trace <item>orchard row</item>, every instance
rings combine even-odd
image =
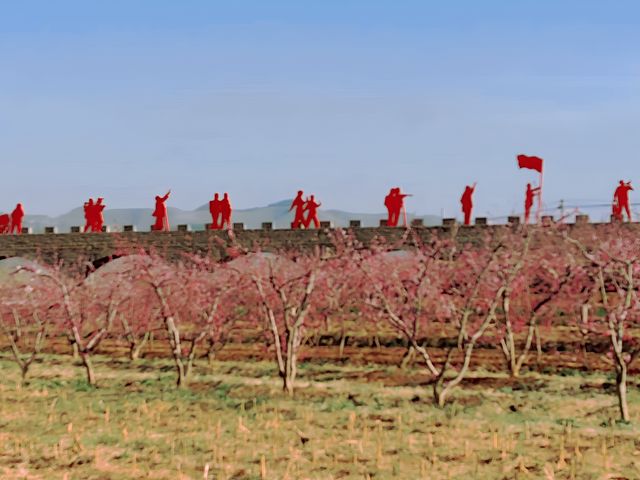
[[[615,372],[621,420],[630,421],[626,393],[628,369],[640,351],[640,346],[631,334],[640,322],[637,284],[640,279],[640,239],[621,225],[612,225],[603,230],[584,233],[557,228],[501,229],[487,231],[485,236],[465,244],[453,238],[440,238],[424,244],[417,238],[406,239],[400,248],[380,242],[366,248],[342,230],[335,231],[331,248],[312,254],[241,252],[232,260],[221,264],[206,256],[185,256],[181,261],[169,263],[156,254],[131,252],[87,274],[86,264],[45,266],[25,260],[0,282],[0,324],[24,379],[50,336],[65,335],[82,360],[89,385],[97,383],[91,359],[102,341],[110,337],[127,343],[132,361],[140,355],[153,332],[162,332],[174,361],[177,386],[184,388],[192,374],[195,357],[222,347],[232,335],[260,331],[288,395],[294,393],[299,355],[309,337],[323,332],[329,322],[376,333],[390,331],[404,337],[432,379],[433,400],[441,407],[470,372],[474,354],[483,343],[493,342],[502,353],[509,376],[517,377],[527,364],[534,341],[540,341],[540,325],[573,322],[586,335],[598,340],[606,338],[610,346],[609,356]],[[435,356],[424,339],[438,324],[451,334],[445,354]]]

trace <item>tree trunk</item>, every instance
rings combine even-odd
[[[399,365],[400,370],[401,369],[405,369],[413,360],[415,356],[416,352],[416,351],[412,344],[409,344],[409,345]]]
[[[285,391],[286,392],[288,396],[293,397],[294,391],[294,381],[295,379],[291,376],[291,372],[285,372],[285,374],[283,377],[283,391]]]
[[[344,350],[348,336],[343,330],[341,334],[341,339],[339,345],[339,358],[341,359],[343,358]]]
[[[449,391],[448,389],[438,390],[434,389],[434,399],[438,407],[442,408],[445,406]]]
[[[95,374],[90,356],[88,353],[81,353],[81,359],[86,371],[87,379],[87,383],[91,386],[95,386],[96,384]]]
[[[185,373],[185,377],[188,378],[190,377],[192,372],[196,356],[197,347],[198,345],[206,335],[206,332],[202,332],[195,338],[191,340],[191,343],[189,353],[187,360],[187,364]]]
[[[616,368],[617,372],[616,378],[617,390],[621,420],[625,422],[629,422],[630,418],[627,399],[627,365],[623,362],[617,362]]]
[[[538,326],[537,324],[535,328],[536,346],[536,361],[538,368],[542,360],[542,343],[540,335],[540,331]]]
[[[216,359],[216,353],[214,344],[212,343],[208,349],[207,352],[208,365],[212,365],[214,360]]]
[[[31,363],[25,363],[20,365],[21,373],[21,386],[23,387],[27,384],[26,379],[30,364]]]
[[[510,377],[517,377],[519,373],[519,369],[517,365],[516,358],[515,343],[512,325],[510,319],[510,292],[508,288],[504,293],[503,302],[503,314],[505,321],[505,337],[501,342],[502,349],[506,359],[508,366]]]
[[[293,396],[294,390],[294,384],[297,372],[297,362],[298,330],[295,326],[287,330],[287,347],[285,369],[283,379],[283,389],[289,396]]]
[[[132,342],[130,346],[130,360],[133,362],[139,359],[143,349],[146,345],[150,337],[150,332],[146,332],[142,338],[139,342]]]
[[[186,386],[187,382],[187,378],[185,372],[185,368],[183,362],[179,359],[175,359],[174,357],[174,362],[176,367],[177,375],[177,379],[176,384],[178,388],[182,388]]]
[[[445,377],[451,365],[451,360],[454,352],[454,348],[449,348],[441,369],[434,383],[433,388],[434,401],[439,407],[443,407],[446,401],[446,398],[448,394],[448,390],[442,388],[445,380]]]
[[[495,312],[500,299],[503,295],[504,289],[499,289],[491,306],[482,323],[477,330],[468,340],[464,348],[464,354],[463,363],[453,378],[445,383],[445,377],[451,365],[452,354],[454,349],[450,348],[442,368],[439,373],[437,380],[434,384],[434,398],[439,407],[443,407],[449,394],[466,376],[476,342],[482,337],[487,329],[495,319]]]
[[[182,358],[182,350],[179,332],[175,324],[175,322],[172,316],[165,317],[165,324],[169,339],[177,375],[177,381],[176,383],[178,388],[184,387],[186,383],[185,367]]]

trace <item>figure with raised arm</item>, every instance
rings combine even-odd
[[[225,192],[222,200],[220,205],[220,209],[222,217],[221,228],[225,227],[229,230],[233,229],[232,228],[232,208],[229,197],[228,193]]]
[[[619,180],[619,184],[614,193],[614,203],[616,206],[617,215],[617,219],[621,221],[625,219],[624,218],[623,211],[626,212],[629,222],[633,221],[632,220],[629,203],[629,191],[634,189],[633,188],[630,181],[625,183],[623,180]]]
[[[209,210],[212,218],[212,222],[209,228],[215,230],[221,228],[221,224],[218,222],[221,212],[221,201],[219,198],[219,193],[214,193],[214,199],[209,202]]]
[[[99,197],[95,203],[92,208],[93,211],[91,217],[92,220],[91,229],[92,232],[102,232],[104,221],[103,211],[107,207],[102,203],[104,198]]]
[[[85,202],[83,206],[85,220],[85,224],[83,232],[88,232],[92,227],[95,222],[94,216],[95,212],[94,208],[94,202],[92,198],[89,198],[88,202]]]
[[[167,208],[165,204],[166,200],[169,198],[171,190],[169,190],[164,197],[156,196],[155,199],[155,208],[152,216],[156,218],[156,223],[152,226],[152,230],[157,231],[170,231],[170,227],[168,217]]]
[[[303,191],[299,190],[290,207],[289,211],[292,211],[295,207],[295,214],[293,222],[291,224],[291,229],[298,229],[305,224],[304,212],[305,202],[303,198]]]
[[[472,197],[475,190],[476,182],[471,186],[466,186],[464,191],[460,199],[463,215],[464,213],[464,225],[470,225],[473,206],[473,202]]]
[[[312,221],[315,228],[319,228],[320,225],[317,214],[317,210],[321,205],[321,203],[316,203],[315,200],[314,195],[311,195],[305,203],[305,209],[307,213],[307,217],[304,221],[304,226],[307,230],[309,228]]]
[[[25,215],[23,207],[21,203],[18,203],[15,208],[11,214],[11,233],[20,234],[22,233],[22,223],[24,215]]]
[[[537,194],[538,195],[540,191],[540,187],[533,188],[529,182],[527,185],[525,195],[525,215],[524,213],[525,219],[525,224],[528,224],[530,216],[531,209],[534,203],[534,200]]]

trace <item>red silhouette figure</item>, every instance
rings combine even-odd
[[[630,223],[632,219],[629,204],[629,199],[628,192],[633,189],[630,181],[626,183],[620,179],[619,184],[614,193],[614,205],[613,209],[614,217],[618,220],[622,221],[624,219],[623,212],[624,210],[626,213]]]
[[[408,225],[407,224],[407,220],[406,211],[404,208],[404,198],[412,195],[408,194],[402,194],[399,186],[391,189],[390,193],[385,200],[385,204],[388,201],[390,208],[390,217],[387,222],[387,225],[394,227],[398,225],[399,220],[401,211],[403,212],[404,216],[404,226]]]
[[[622,214],[622,210],[614,196],[614,200],[612,204],[612,218],[617,221],[622,221],[623,219]]]
[[[91,230],[93,232],[102,232],[103,225],[104,223],[104,219],[103,212],[106,207],[103,203],[103,198],[99,197],[97,201],[93,206]]]
[[[221,228],[224,228],[226,226],[227,230],[232,228],[231,218],[232,214],[232,208],[228,194],[225,192],[222,200],[220,205],[220,209],[222,216]]]
[[[212,218],[212,222],[209,229],[218,229],[222,228],[220,223],[218,223],[218,219],[221,213],[221,201],[219,198],[219,193],[214,193],[214,199],[209,202],[209,208]]]
[[[8,234],[10,231],[10,218],[9,214],[1,214],[0,217],[0,234]]]
[[[94,202],[92,198],[89,198],[88,202],[85,202],[83,207],[84,211],[85,223],[84,230],[85,234],[92,226],[95,222],[94,216],[95,214],[94,206]]]
[[[464,213],[464,225],[471,225],[471,216],[473,207],[473,203],[472,196],[475,190],[476,182],[474,182],[473,186],[466,186],[464,191],[460,199],[463,215]]]
[[[156,217],[156,223],[152,226],[152,230],[157,231],[170,231],[170,228],[167,211],[167,207],[165,205],[166,200],[169,198],[171,190],[169,190],[166,195],[162,197],[158,196],[155,197],[156,204],[155,205],[155,209],[151,216]]]
[[[291,229],[298,229],[305,224],[304,211],[305,206],[305,202],[303,198],[303,192],[301,189],[297,194],[297,195],[292,202],[289,211],[293,210],[295,207],[295,214],[293,222],[291,224]]]
[[[101,232],[104,222],[103,211],[106,206],[102,204],[103,198],[99,198],[95,203],[91,197],[83,206],[85,219],[86,223],[85,222],[84,232],[90,231],[91,232]]]
[[[22,204],[18,203],[15,208],[11,214],[11,233],[22,234],[22,221],[25,214]]]
[[[538,195],[540,191],[540,187],[532,188],[531,184],[527,182],[527,186],[525,196],[525,224],[528,224],[530,216],[531,209],[534,203],[534,198]]]
[[[321,205],[320,203],[316,203],[313,194],[307,200],[304,205],[305,211],[307,212],[307,216],[304,222],[304,226],[307,230],[310,226],[312,221],[316,229],[320,226],[317,214],[317,210]]]
[[[395,200],[394,195],[395,197],[395,189],[391,188],[388,194],[385,196],[384,203],[388,213],[387,222],[387,226],[393,226],[394,210]]]

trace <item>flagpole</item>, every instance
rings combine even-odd
[[[537,222],[540,223],[541,217],[542,198],[543,176],[544,167],[543,162],[541,162],[540,177],[539,182],[538,203]]]

